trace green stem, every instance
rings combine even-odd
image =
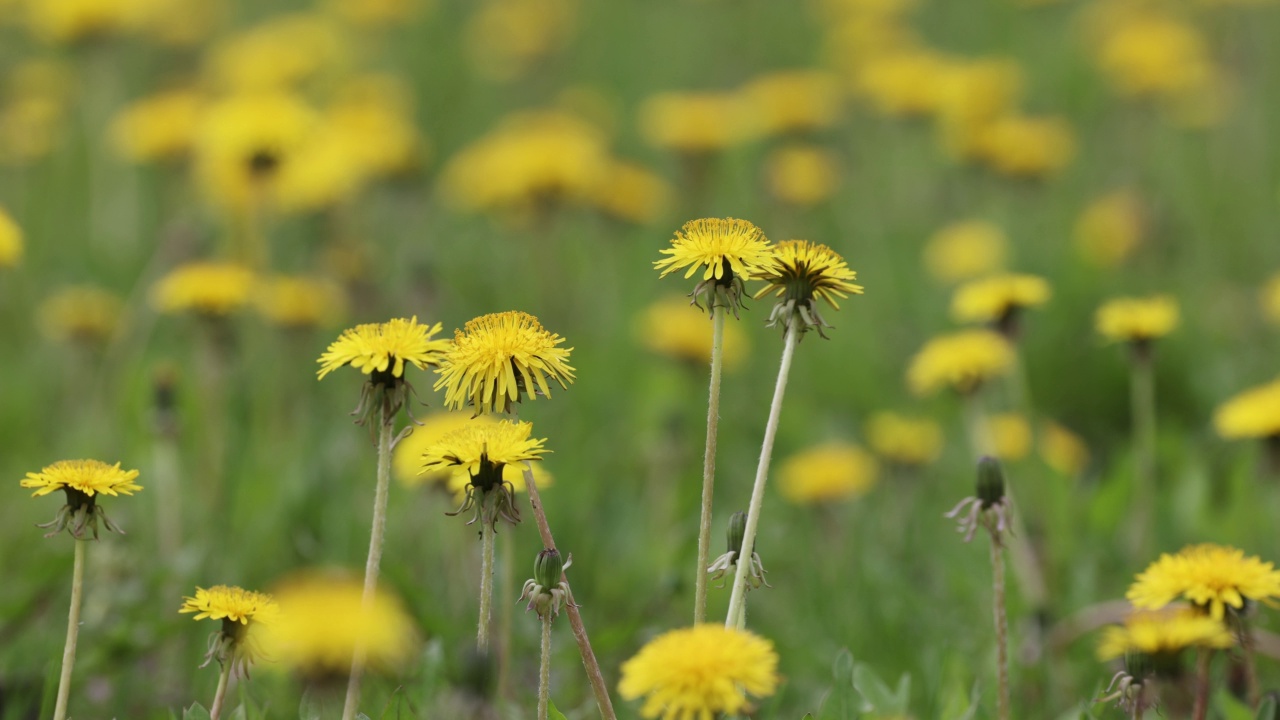
[[[481,519],[481,534],[482,554],[479,611],[477,635],[477,647],[483,655],[488,652],[490,643],[490,627],[493,586],[493,570],[495,541],[496,537],[492,523],[486,518],[487,514],[482,506]],[[483,506],[496,500],[496,492],[484,494],[481,501]]]
[[[1210,692],[1210,661],[1212,650],[1203,647],[1199,649],[1196,663],[1195,694],[1193,713],[1193,720],[1205,720],[1207,716],[1208,700]]]
[[[77,643],[83,586],[84,564],[86,540],[75,539],[72,590],[67,632],[62,661],[61,671],[53,720],[66,720],[71,678],[75,657]]]
[[[372,607],[378,578],[383,545],[389,489],[390,471],[394,418],[384,411],[381,416],[378,444],[377,477],[370,546],[367,559],[362,597],[362,608],[366,613]],[[365,664],[365,648],[357,646],[353,659],[344,707],[343,720],[353,720],[359,703],[360,686]]]
[[[713,305],[713,338],[712,343],[707,427],[703,471],[703,480],[697,566],[695,576],[695,597],[694,624],[705,622],[707,589],[707,572],[709,553],[718,426],[723,352],[723,340],[726,317],[725,307],[719,305]]]
[[[498,698],[506,698],[508,689],[510,670],[511,642],[513,626],[513,603],[503,603],[499,608],[498,673]],[[500,568],[501,576],[501,584],[499,594],[506,598],[514,594],[514,577],[513,538],[509,533],[501,548],[502,555]]]
[[[549,614],[542,618],[541,654],[538,705],[538,720],[548,720],[551,653],[551,634],[552,620]]]
[[[210,720],[218,720],[224,702],[224,698],[229,682],[229,678],[233,663],[228,658],[228,661],[220,663],[221,669],[218,685],[215,694],[212,706],[209,712],[210,716]]]
[[[1236,619],[1238,640],[1242,651],[1246,684],[1247,700],[1250,708],[1256,710],[1260,700],[1260,692],[1257,674],[1254,637],[1248,620],[1242,617]]]
[[[990,552],[993,569],[993,610],[997,647],[997,679],[998,683],[997,706],[997,716],[999,720],[1009,720],[1010,697],[1007,640],[1008,630],[1006,606],[1005,569],[1002,544],[999,531],[992,531]]]
[[[741,628],[745,620],[745,610],[746,576],[750,569],[755,540],[773,446],[779,422],[781,408],[791,364],[799,337],[795,323],[787,328],[779,372],[765,430],[761,453],[751,496],[741,549],[739,554],[725,626]]]
[[[1135,351],[1132,363],[1131,394],[1131,406],[1135,460],[1134,517],[1131,548],[1136,555],[1145,558],[1148,554],[1152,506],[1156,499],[1155,476],[1156,411],[1153,368],[1150,356]]]

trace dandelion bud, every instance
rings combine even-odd
[[[1001,503],[1005,495],[1005,482],[1002,468],[998,460],[989,456],[984,456],[979,461],[978,465],[977,496],[981,502],[983,508],[988,508]]]
[[[557,587],[562,580],[563,560],[557,549],[546,549],[539,552],[535,561],[534,577],[537,583],[543,587],[548,589]]]
[[[740,556],[745,533],[746,519],[746,513],[742,511],[737,511],[730,518],[727,530],[727,536],[728,544],[727,551],[735,557]]]

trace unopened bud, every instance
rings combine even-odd
[[[735,558],[740,556],[745,534],[746,522],[746,512],[738,511],[733,514],[728,522],[727,535],[728,544],[727,551],[733,553]]]
[[[539,585],[548,590],[556,587],[561,583],[564,564],[562,557],[556,549],[545,549],[538,553],[535,561],[534,578]]]
[[[998,460],[989,456],[983,456],[978,463],[978,475],[976,493],[984,509],[1001,503],[1005,496],[1005,483],[1003,470]]]

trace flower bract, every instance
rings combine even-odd
[[[774,265],[755,273],[751,278],[764,281],[768,284],[754,295],[756,299],[772,294],[778,299],[770,317],[770,325],[780,321],[786,327],[797,321],[801,323],[800,330],[817,329],[821,335],[823,327],[830,327],[820,316],[817,300],[821,299],[836,309],[840,309],[836,298],[844,299],[853,294],[863,294],[863,287],[855,284],[856,274],[839,254],[824,245],[802,240],[788,240],[774,246]]]

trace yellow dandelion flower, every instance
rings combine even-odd
[[[386,670],[397,668],[410,657],[417,644],[417,630],[397,597],[384,590],[379,590],[367,606],[362,600],[363,588],[359,579],[346,573],[313,571],[288,578],[271,592],[279,607],[279,615],[275,621],[262,627],[261,646],[265,656],[286,667],[311,675],[344,674],[350,671],[353,656],[358,646],[363,649],[370,667]]]
[[[395,445],[392,458],[392,471],[399,482],[407,487],[413,488],[425,484],[440,484],[462,500],[470,477],[451,466],[425,471],[422,466],[422,456],[432,447],[439,444],[448,434],[465,426],[481,423],[495,424],[499,422],[493,415],[474,416],[468,412],[434,412],[423,419],[411,434],[403,438]],[[523,463],[503,466],[503,481],[510,484],[516,492],[524,491]],[[541,461],[531,460],[529,464],[539,488],[547,487],[554,480]]]
[[[199,91],[182,89],[165,92],[138,100],[125,107],[115,118],[111,127],[111,136],[117,151],[128,160],[143,162],[177,158],[187,153],[193,146],[206,101]]]
[[[540,394],[550,398],[549,379],[556,381],[564,390],[574,379],[574,368],[567,364],[572,348],[561,348],[565,338],[545,330],[536,317],[523,312],[510,311],[484,315],[467,322],[463,330],[455,332],[454,342],[436,371],[440,376],[433,388],[446,390],[446,407],[458,409],[471,404],[477,413],[510,412],[512,405],[527,397],[532,401]]]
[[[760,131],[767,134],[807,133],[831,127],[838,123],[841,113],[841,92],[838,78],[827,72],[816,70],[792,70],[766,74],[751,81],[743,89],[745,99],[755,116]]]
[[[772,196],[785,203],[800,206],[811,206],[831,198],[839,186],[839,171],[835,157],[828,151],[820,147],[807,145],[790,145],[774,149],[767,158],[765,171],[769,191]]]
[[[650,641],[634,656],[623,664],[619,691],[625,699],[646,698],[640,712],[643,717],[667,720],[709,720],[718,714],[733,715],[750,708],[747,696],[766,697],[775,693],[779,680],[777,672],[778,657],[771,642],[744,630],[729,629],[718,625],[705,624],[667,632]]]
[[[751,278],[766,282],[765,286],[754,295],[755,300],[771,294],[778,298],[769,320],[770,326],[780,321],[788,328],[796,318],[801,322],[801,332],[816,328],[822,336],[822,328],[830,327],[819,314],[817,300],[823,300],[838,310],[837,298],[863,294],[863,287],[850,282],[857,278],[840,255],[825,245],[812,243],[805,240],[787,240],[773,247],[774,264],[756,272]]]
[[[1076,476],[1083,472],[1088,465],[1090,457],[1088,447],[1083,439],[1065,427],[1055,422],[1047,421],[1041,427],[1039,439],[1039,452],[1042,458],[1049,467],[1064,476]]]
[[[1008,241],[1003,230],[993,223],[981,220],[964,220],[955,222],[940,229],[927,241],[923,255],[925,267],[933,277],[944,283],[952,283],[986,275],[1002,270],[1006,261]]]
[[[661,270],[660,278],[682,268],[687,268],[684,277],[689,278],[701,270],[703,281],[713,280],[725,282],[733,278],[747,278],[773,265],[772,249],[762,230],[748,221],[732,218],[704,218],[687,222],[674,236],[671,248],[659,250],[661,254],[671,256],[654,262],[655,269]]]
[[[91,285],[80,285],[61,288],[43,301],[38,310],[39,327],[46,336],[56,341],[77,341],[91,344],[105,342],[115,330],[123,308],[122,300],[110,291]]]
[[[178,48],[193,48],[206,42],[229,14],[228,0],[149,0],[153,5],[145,31],[149,37],[166,46]]]
[[[913,116],[931,113],[940,108],[942,81],[947,68],[947,59],[934,51],[909,48],[890,52],[870,58],[859,68],[855,81],[856,87],[880,113],[891,116]]]
[[[708,330],[708,320],[705,314],[690,305],[688,299],[680,296],[673,296],[655,302],[643,310],[638,319],[636,335],[644,346],[653,352],[673,358],[703,364],[709,363],[711,358],[712,335]],[[736,324],[727,324],[724,329],[722,360],[726,371],[738,367],[747,354],[749,343],[745,332]]]
[[[341,18],[357,26],[370,27],[383,27],[415,19],[434,4],[434,0],[329,0],[328,5]]]
[[[484,474],[496,472],[499,467],[539,459],[546,450],[543,446],[544,439],[531,438],[532,424],[528,422],[507,421],[493,422],[478,421],[467,423],[443,436],[439,441],[422,452],[422,469],[426,472],[442,471],[448,469],[471,478]]]
[[[595,206],[609,216],[622,220],[639,224],[648,224],[662,217],[670,205],[671,189],[664,179],[644,167],[628,162],[615,160],[610,163],[589,198]]]
[[[298,328],[319,326],[330,322],[344,313],[347,304],[345,294],[341,286],[327,279],[304,276],[273,276],[261,282],[256,299],[259,311],[270,321],[283,327]]]
[[[350,53],[342,28],[333,20],[319,13],[297,13],[280,16],[223,40],[209,51],[208,73],[217,87],[236,93],[273,93],[283,91],[325,70],[338,68],[346,64]]]
[[[272,595],[243,589],[235,586],[218,585],[207,589],[198,587],[194,597],[184,597],[184,604],[179,608],[178,613],[197,613],[193,619],[198,621],[203,619],[224,620],[249,626],[250,621],[261,622],[269,622],[277,616],[279,609]]]
[[[936,337],[928,342],[911,361],[907,373],[907,383],[912,392],[918,395],[931,394],[944,387],[949,387],[961,393],[970,393],[988,379],[1006,374],[1013,367],[1014,355],[1010,344],[997,333],[987,330],[965,330]]]
[[[33,497],[43,496],[60,489],[70,489],[91,497],[97,494],[114,496],[121,495],[130,495],[143,488],[133,482],[140,473],[136,470],[123,471],[118,463],[110,465],[97,460],[64,460],[45,467],[38,473],[29,472],[20,483],[21,487],[35,490]]]
[[[1280,377],[1272,382],[1249,389],[1231,398],[1216,409],[1213,419],[1214,426],[1219,435],[1227,439],[1243,439],[1280,437]]]
[[[1179,308],[1175,299],[1166,295],[1144,298],[1119,298],[1108,301],[1098,309],[1095,319],[1097,331],[1111,341],[1146,342],[1163,337],[1176,328],[1179,321]]]
[[[1023,83],[1021,68],[1015,61],[1001,58],[948,62],[938,79],[938,117],[939,129],[944,145],[952,156],[958,159],[971,159],[979,150],[982,133],[988,123],[1010,112],[1017,104]]]
[[[992,414],[987,419],[987,431],[991,439],[993,455],[1001,460],[1013,462],[1024,459],[1030,452],[1032,444],[1032,427],[1023,414],[1014,412]]]
[[[977,322],[1003,324],[1013,315],[1024,309],[1038,307],[1047,302],[1050,296],[1049,284],[1041,277],[1023,274],[1001,274],[971,281],[959,287],[952,298],[951,311],[956,320],[963,322]]]
[[[1227,606],[1239,611],[1244,607],[1244,601],[1269,602],[1280,595],[1280,575],[1271,562],[1264,562],[1256,556],[1246,558],[1242,550],[1213,544],[1186,546],[1175,555],[1164,554],[1138,576],[1125,597],[1139,609],[1157,610],[1179,599],[1185,599],[1208,613],[1214,620],[1222,620]]]
[[[256,286],[256,279],[251,270],[240,265],[226,263],[196,262],[178,267],[159,280],[152,288],[151,299],[154,307],[163,313],[195,312],[210,316],[225,316],[251,304]]]
[[[649,97],[641,107],[639,122],[642,136],[653,146],[688,155],[714,154],[745,141],[754,133],[751,112],[741,96],[733,93],[697,92],[663,93]]]
[[[863,495],[877,483],[878,465],[874,457],[856,445],[848,443],[829,443],[810,448],[785,459],[779,470],[780,491],[785,499],[796,504],[816,504],[853,498]]]
[[[354,197],[364,185],[368,175],[356,149],[356,137],[329,123],[320,122],[293,154],[290,161],[281,165],[274,175],[272,198],[282,211],[297,213],[316,212]]]
[[[1280,272],[1265,283],[1260,299],[1264,315],[1273,323],[1280,325]],[[0,237],[4,230],[0,229]],[[4,240],[0,240],[1,247]],[[0,255],[4,255],[1,250]]]
[[[1144,233],[1144,223],[1142,203],[1138,195],[1131,190],[1121,189],[1094,199],[1082,212],[1075,224],[1073,238],[1077,249],[1082,257],[1096,266],[1109,268],[1118,266],[1126,260],[1142,242]]]
[[[468,22],[465,37],[469,57],[481,75],[491,80],[503,82],[516,79],[537,67],[539,63],[564,47],[572,36],[577,4],[576,0],[489,0],[478,7]]]
[[[0,206],[0,267],[12,267],[17,265],[22,256],[24,247],[22,230],[6,211]]]
[[[360,76],[348,81],[337,91],[335,100],[326,110],[326,122],[342,135],[363,171],[379,176],[397,174],[411,169],[423,160],[425,142],[419,134],[413,118],[411,95],[403,81],[391,75],[372,74]]]
[[[1074,135],[1070,125],[1063,119],[1057,117],[1035,118],[1016,115],[1007,115],[986,124],[977,141],[977,156],[991,165],[996,171],[1013,177],[1040,178],[1060,171],[1074,158],[1076,146]]]
[[[935,461],[941,453],[944,441],[942,429],[935,421],[925,418],[914,418],[890,412],[877,412],[867,422],[866,432],[868,443],[874,452],[888,461],[902,465],[927,465]]]
[[[421,370],[430,365],[439,365],[451,347],[449,341],[432,339],[442,329],[440,322],[432,326],[419,324],[415,315],[412,319],[395,318],[383,323],[362,324],[346,330],[332,343],[317,361],[322,366],[316,373],[320,380],[335,369],[349,365],[379,382],[403,377],[405,364],[410,364]]]
[[[1202,648],[1225,649],[1234,645],[1234,637],[1221,620],[1206,616],[1190,608],[1181,607],[1158,610],[1135,611],[1126,618],[1123,625],[1111,626],[1105,629],[1097,647],[1097,659],[1104,661],[1120,658],[1131,652],[1139,652],[1151,655],[1177,654],[1188,648]]]
[[[27,3],[28,17],[33,31],[46,40],[62,43],[71,43],[85,41],[92,38],[128,32],[139,29],[146,21],[150,7],[150,0],[40,0]]]
[[[1210,70],[1210,62],[1204,37],[1193,25],[1178,19],[1148,12],[1117,23],[1107,31],[1096,51],[1098,64],[1117,91],[1126,96],[1168,96],[1180,94],[1203,83]]]
[[[319,123],[316,112],[297,96],[281,93],[231,96],[211,105],[204,115],[194,146],[196,176],[211,200],[223,208],[241,210],[250,205],[274,199],[275,181],[286,167],[299,157]]]

